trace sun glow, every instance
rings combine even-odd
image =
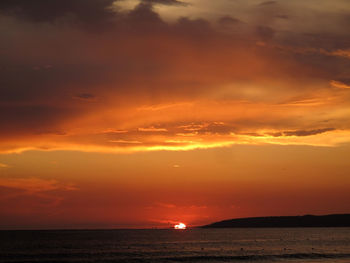
[[[178,223],[180,224],[176,224],[174,227],[174,229],[181,230],[182,230],[186,229],[186,225],[183,223]]]

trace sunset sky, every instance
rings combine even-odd
[[[194,226],[236,217],[284,215],[350,213],[350,5],[348,0],[279,0],[273,1],[243,0],[0,0],[0,229],[167,227],[179,222]]]

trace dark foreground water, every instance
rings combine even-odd
[[[0,262],[214,262],[318,262],[332,262],[341,263],[350,262],[350,228],[303,228],[289,229],[194,229],[182,231],[176,230],[134,230],[46,231],[0,231]]]

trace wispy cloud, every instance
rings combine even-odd
[[[343,89],[350,89],[350,85],[340,81],[332,80],[330,83],[333,87]]]
[[[0,163],[0,168],[9,168],[9,165],[2,163]]]
[[[59,190],[64,191],[72,191],[77,190],[79,189],[72,184],[61,183],[56,180],[49,180],[37,178],[0,178],[0,186],[10,188],[21,190],[31,194],[43,192]]]
[[[155,206],[166,208],[176,208],[176,205],[174,204],[168,203],[164,203],[158,202],[154,204],[157,205]]]
[[[69,183],[61,183],[56,180],[52,179],[44,179],[32,177],[30,178],[0,178],[0,188],[5,188],[9,190],[6,194],[2,194],[1,198],[3,203],[10,201],[14,204],[20,204],[25,203],[27,207],[21,209],[28,210],[33,212],[41,207],[55,207],[59,205],[64,200],[63,193],[69,191],[75,191],[79,189],[73,184]]]

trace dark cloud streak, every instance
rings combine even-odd
[[[40,23],[41,22],[47,22],[51,23],[63,18],[70,16],[84,23],[93,24],[104,22],[110,19],[115,15],[112,9],[112,4],[117,0],[68,0],[70,1],[54,0],[2,0],[0,3],[0,13],[7,15],[11,15],[27,21]]]
[[[336,130],[333,128],[325,128],[321,129],[305,130],[288,131],[284,131],[283,134],[286,136],[308,136],[315,135]]]
[[[181,1],[175,0],[142,0],[143,3],[155,4],[170,5],[178,5],[185,6],[189,4],[186,3]]]

